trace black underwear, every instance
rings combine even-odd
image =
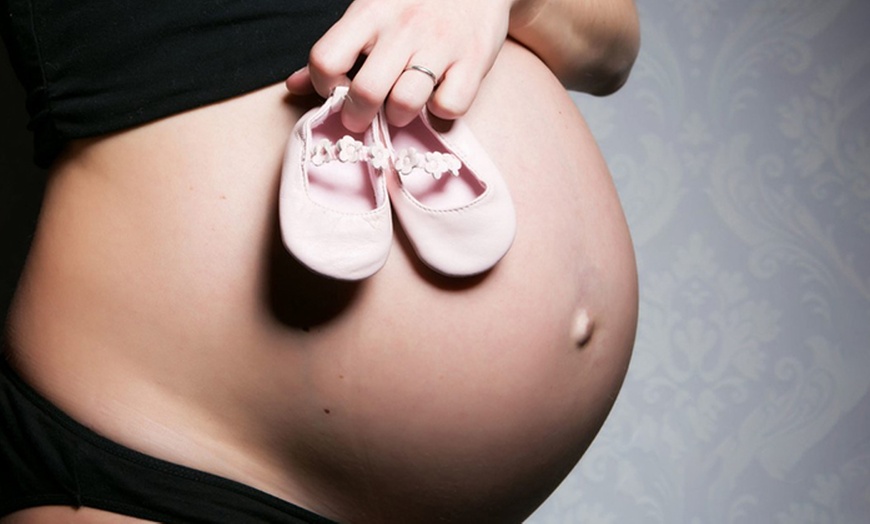
[[[341,16],[352,0],[0,0],[0,31],[16,73],[27,93],[27,106],[31,119],[29,127],[34,133],[36,164],[47,168],[70,139],[96,136],[131,127],[277,83],[306,63],[311,45]]]
[[[251,522],[298,524],[335,524],[329,520],[263,492],[231,480],[164,461],[122,446],[95,433],[68,416],[22,381],[0,355],[0,518],[19,510],[40,506],[88,507],[148,520],[167,523],[237,524]]]

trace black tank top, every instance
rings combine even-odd
[[[278,82],[306,63],[311,45],[343,14],[350,0],[0,0],[0,30],[16,73],[27,92],[27,107],[35,142],[35,162],[47,168],[70,139],[95,136],[127,128],[250,91]]]

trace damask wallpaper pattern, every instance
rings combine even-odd
[[[640,272],[641,312],[635,353],[625,385],[610,418],[585,457],[550,500],[528,521],[532,524],[705,523],[870,523],[870,0],[639,0],[643,34],[642,52],[627,87],[604,100],[575,95],[610,165],[633,232]]]

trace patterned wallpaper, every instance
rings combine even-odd
[[[614,96],[602,99],[575,95],[610,165],[630,223],[637,251],[641,286],[641,313],[635,353],[625,385],[610,418],[583,460],[546,504],[529,520],[529,524],[701,523],[870,523],[870,0],[638,0],[643,30],[643,49],[628,85]]]

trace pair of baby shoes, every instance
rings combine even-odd
[[[406,127],[389,127],[382,111],[364,133],[352,133],[341,124],[341,111],[349,88],[337,86],[323,105],[306,113],[296,124],[286,150],[280,186],[279,211],[282,238],[287,249],[303,264],[321,275],[344,280],[361,280],[374,274],[385,264],[392,244],[392,212],[396,214],[418,257],[433,270],[449,276],[470,276],[489,270],[506,254],[513,241],[516,229],[515,213],[510,194],[497,168],[467,127],[458,119],[443,134],[435,130],[425,110]]]

